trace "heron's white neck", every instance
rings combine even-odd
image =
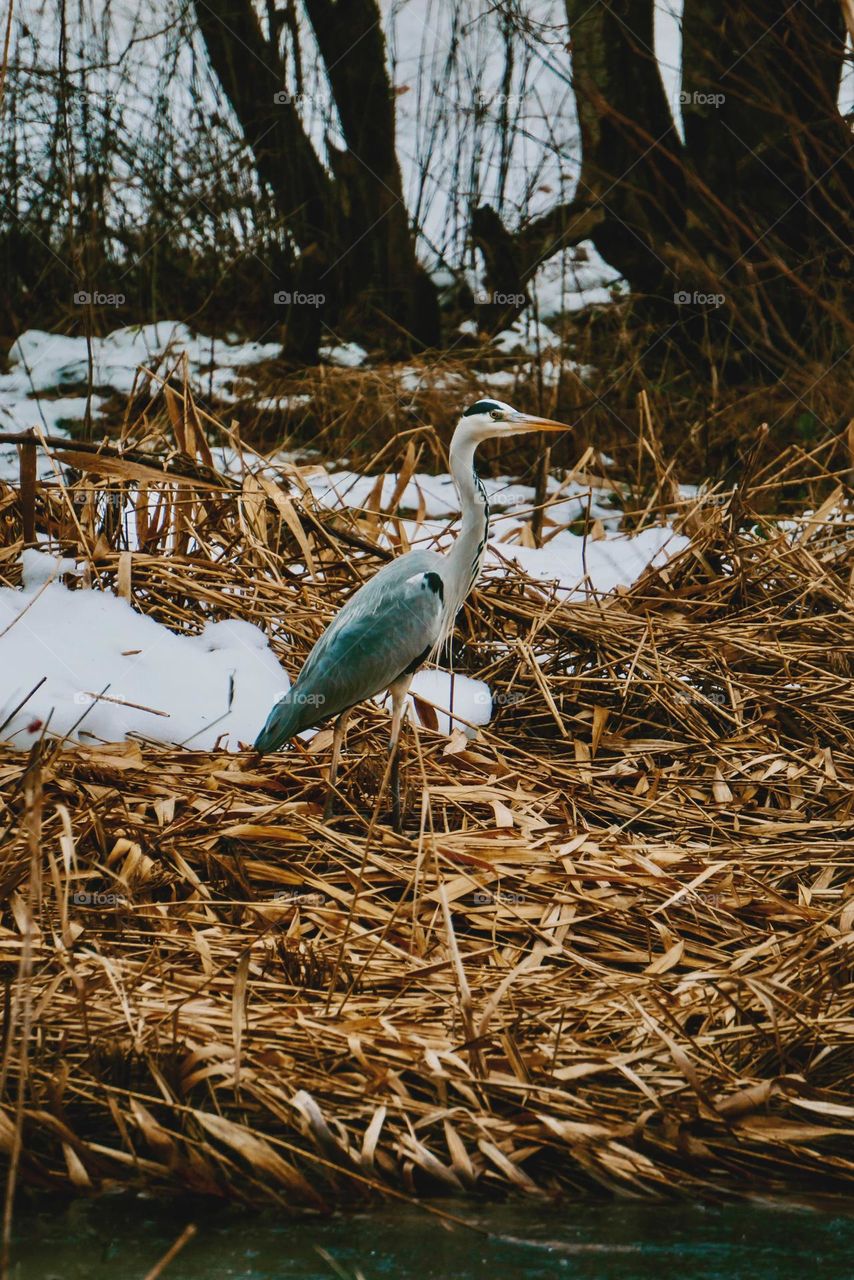
[[[483,485],[474,472],[474,456],[478,442],[467,430],[458,428],[452,440],[450,450],[450,471],[460,498],[462,519],[459,534],[447,557],[448,567],[445,586],[446,595],[445,608],[446,625],[443,629],[443,640],[450,636],[456,615],[479,576],[486,547],[489,528],[489,506]]]

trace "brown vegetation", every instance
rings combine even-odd
[[[850,507],[837,476],[794,450],[777,469],[798,466],[820,509],[786,529],[750,509],[771,483],[756,465],[739,492],[681,505],[691,547],[665,568],[608,599],[563,604],[517,571],[476,591],[461,626],[459,664],[491,682],[498,713],[473,741],[412,726],[404,732],[410,818],[402,836],[387,827],[381,788],[386,716],[369,706],[355,720],[340,779],[340,817],[322,822],[325,734],[274,759],[128,743],[71,747],[46,740],[30,755],[0,750],[0,945],[7,992],[0,1085],[0,1142],[20,1183],[90,1192],[117,1185],[322,1209],[383,1195],[512,1190],[534,1195],[594,1189],[646,1195],[852,1188],[854,1013],[851,819],[854,802]],[[189,396],[169,401],[184,475],[157,481],[163,426],[138,422],[126,431],[149,462],[78,455],[75,483],[38,486],[29,517],[15,489],[0,491],[0,577],[16,580],[23,518],[88,560],[92,582],[180,630],[231,615],[272,627],[291,675],[344,595],[380,562],[372,547],[395,513],[354,513],[350,520],[313,506],[293,466],[271,481],[247,473],[239,485],[218,482]],[[161,496],[160,523],[150,522],[142,551],[129,553],[97,512],[105,488],[129,496],[140,483]]]

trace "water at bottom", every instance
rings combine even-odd
[[[142,1280],[189,1223],[196,1223],[197,1234],[163,1272],[163,1280],[482,1280],[546,1280],[552,1276],[576,1280],[737,1280],[802,1280],[850,1280],[854,1275],[854,1201],[818,1211],[789,1203],[686,1204],[667,1202],[568,1202],[555,1207],[517,1201],[486,1206],[441,1202],[437,1207],[470,1223],[477,1230],[448,1225],[426,1210],[410,1205],[331,1217],[287,1218],[267,1211],[255,1214],[191,1203],[126,1198],[22,1205],[16,1214],[11,1276],[20,1280]]]

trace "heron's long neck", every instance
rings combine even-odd
[[[450,630],[458,611],[479,576],[487,542],[489,527],[489,508],[485,489],[474,471],[474,454],[478,443],[458,431],[450,444],[450,470],[460,498],[462,518],[460,530],[454,546],[448,554],[448,582],[450,598],[445,601]]]

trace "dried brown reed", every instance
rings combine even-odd
[[[764,417],[769,426],[758,461],[776,477],[777,465],[785,449],[789,484],[753,494],[760,511],[785,503],[799,510],[812,501],[799,482],[819,474],[818,457],[830,471],[840,469],[851,455],[838,405],[848,402],[850,377],[844,361],[829,369],[803,360],[771,388],[721,375],[712,379],[668,361],[653,375],[645,353],[657,343],[658,331],[651,325],[628,325],[623,304],[603,309],[590,324],[566,329],[562,356],[550,349],[539,356],[498,353],[488,345],[463,345],[400,365],[388,363],[353,369],[317,365],[295,371],[276,361],[257,367],[236,388],[244,397],[230,407],[244,438],[266,447],[316,448],[324,458],[345,458],[361,470],[394,463],[404,432],[422,448],[421,467],[443,466],[438,436],[447,441],[458,407],[487,393],[573,424],[573,432],[555,445],[554,463],[569,466],[588,446],[615,459],[618,469],[648,501],[658,485],[660,457],[666,457],[671,480],[703,482],[714,476],[731,488],[754,444],[757,425]],[[538,445],[535,438],[489,443],[481,452],[481,465],[500,473],[534,472]],[[651,419],[643,398],[648,391],[656,406]],[[812,455],[812,465],[797,464],[804,455]]]
[[[516,571],[477,590],[462,622],[458,664],[490,680],[499,710],[474,740],[409,726],[404,745],[410,821],[401,836],[388,828],[379,794],[387,718],[368,706],[355,719],[340,780],[340,814],[322,820],[326,733],[276,758],[197,752],[142,742],[0,751],[0,943],[6,994],[0,1086],[0,1144],[19,1183],[89,1192],[118,1186],[322,1209],[383,1196],[512,1191],[549,1196],[592,1189],[641,1196],[853,1189],[854,1039],[852,844],[854,721],[850,511],[841,488],[793,529],[750,517],[748,493],[683,508],[690,549],[625,592],[603,600],[564,604]],[[388,554],[375,548],[382,514],[335,515],[314,506],[294,466],[272,481],[248,469],[239,485],[218,485],[190,397],[171,403],[184,476],[156,479],[161,462],[76,454],[77,480],[36,487],[34,526],[87,559],[90,580],[180,630],[234,614],[268,626],[291,675],[344,596]],[[26,513],[14,488],[0,494],[0,576],[15,582]],[[136,498],[143,549],[125,550],[105,492]],[[126,439],[158,443],[136,425]]]

